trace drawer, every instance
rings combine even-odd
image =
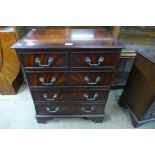
[[[112,72],[32,72],[27,72],[26,74],[28,82],[30,86],[40,86],[44,87],[55,86],[108,86],[108,88],[111,84],[112,76]]]
[[[45,68],[43,69],[50,68],[58,68],[67,67],[67,60],[66,53],[45,53],[41,54],[35,53],[33,54],[21,54],[20,57],[22,61],[24,67],[27,68]]]
[[[81,101],[86,102],[106,102],[106,101],[108,94],[109,90],[105,90],[91,89],[93,90],[87,89],[78,89],[72,88],[74,89],[57,89],[35,90],[31,90],[33,98],[35,102],[47,102],[51,103],[56,102],[70,102],[74,101],[81,102]]]
[[[100,53],[94,52],[96,53],[72,53],[71,64],[72,67],[75,68],[97,68],[95,67],[100,68],[114,68],[116,65],[119,59],[120,55],[119,51],[118,53]]]
[[[80,105],[76,104],[78,105],[73,104],[69,105],[58,104],[54,104],[52,105],[38,105],[35,107],[36,109],[37,114],[50,115],[61,115],[59,114],[66,115],[75,115],[79,114],[83,115],[90,114],[100,114],[104,113],[104,110],[105,106],[104,104],[102,105],[95,104],[97,105],[86,104]]]

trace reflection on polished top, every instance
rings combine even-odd
[[[155,48],[151,48],[149,49],[141,49],[137,50],[138,53],[142,55],[146,58],[153,63],[155,63]]]
[[[117,42],[117,41],[112,35],[108,33],[106,29],[101,28],[97,29],[82,29],[66,28],[60,29],[34,29],[28,33],[25,37],[18,41],[12,48],[31,48],[78,48],[122,48],[123,46]]]

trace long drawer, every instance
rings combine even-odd
[[[31,90],[32,94],[32,96],[35,102],[47,102],[51,103],[56,102],[70,102],[74,101],[79,102],[106,102],[107,97],[109,92],[109,90],[89,89],[78,89],[72,88],[74,89],[53,89]]]
[[[54,104],[52,105],[37,105],[35,106],[37,114],[46,115],[61,115],[59,114],[66,115],[74,115],[78,114],[79,116],[79,114],[83,115],[90,114],[103,114],[104,112],[105,106],[104,104],[100,105],[99,104],[93,105],[89,104],[91,105],[86,104],[80,105],[70,104],[72,105]]]
[[[51,86],[108,86],[111,84],[112,76],[112,72],[92,72],[88,71],[90,72],[27,72],[26,74],[28,82],[30,86],[40,86],[44,87]]]

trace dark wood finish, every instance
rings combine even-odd
[[[23,68],[35,105],[36,111],[36,117],[38,122],[45,123],[47,119],[50,119],[56,117],[75,117],[88,118],[96,122],[102,122],[104,118],[104,111],[111,85],[113,73],[116,65],[119,60],[121,49],[124,47],[116,42],[118,41],[111,35],[107,33],[105,29],[74,29],[51,29],[33,30],[27,34],[24,38],[17,42],[13,47],[17,52]],[[40,65],[44,65],[46,66],[37,67],[35,60],[36,56],[40,61]],[[53,65],[49,63],[49,57],[53,57],[54,62]],[[86,61],[84,57],[89,57],[91,61]]]
[[[45,83],[50,83],[50,80],[53,78],[57,79],[55,81],[54,83],[53,81],[53,85],[49,86],[48,87],[59,86],[95,86],[110,87],[111,82],[112,78],[112,73],[114,72],[100,72],[98,71],[94,72],[87,71],[81,72],[75,71],[77,72],[63,72],[59,71],[59,72],[54,71],[52,72],[27,72],[26,75],[28,81],[30,86],[33,87],[37,86],[47,87],[47,86],[45,85],[39,80],[41,76],[44,79]],[[101,79],[95,84],[91,84],[91,83],[95,83],[98,77]],[[85,79],[85,77],[88,77],[88,82],[90,82],[90,85]]]
[[[16,38],[15,33],[12,27],[2,27],[4,28],[0,28],[0,94],[7,95],[12,95],[16,94],[23,81],[23,75],[21,70],[19,61],[16,54],[15,50],[9,48],[16,42]]]
[[[23,65],[26,68],[39,68],[39,69],[43,67],[38,66],[40,65],[36,63],[35,60],[37,58],[39,58],[40,64],[43,65],[47,65],[48,63],[49,58],[52,58],[53,60],[53,61],[50,66],[45,68],[59,68],[66,67],[67,64],[66,55],[65,53],[56,53],[52,52],[54,53],[49,53],[39,54],[41,53],[33,54],[35,53],[31,54],[24,54],[20,55],[21,59],[22,59]]]
[[[107,54],[106,51],[100,53],[97,51],[94,52],[89,53],[91,52],[74,53],[72,54],[71,65],[74,68],[91,68],[89,67],[94,68],[98,67],[101,68],[115,68],[116,65],[118,61],[119,57],[119,53],[114,52],[110,51],[107,51]],[[96,64],[97,64],[99,59],[102,57],[104,58],[103,62],[101,62],[101,65],[97,66],[88,66],[90,65],[86,63],[85,60],[86,57],[89,57],[91,61],[91,63]]]
[[[71,90],[69,89],[57,89],[53,88],[55,89],[48,89],[42,90],[44,89],[38,90],[32,90],[32,95],[35,102],[45,101],[48,102],[52,103],[53,102],[57,102],[63,101],[68,102],[72,101],[81,102],[98,102],[102,102],[102,103],[106,101],[109,92],[108,88],[107,90],[93,89],[77,89],[72,88]],[[47,96],[47,98],[43,96],[45,95],[42,94],[46,94]],[[50,99],[53,99],[53,101],[48,100]],[[56,94],[56,97],[53,96]],[[86,95],[87,93],[87,97]]]
[[[104,114],[99,114],[91,115],[93,114],[81,115],[74,115],[76,114],[72,115],[50,115],[52,114],[48,115],[40,115],[36,114],[36,118],[38,123],[43,123],[43,124],[47,122],[47,120],[52,120],[54,118],[71,118],[69,117],[76,118],[84,118],[85,119],[94,121],[96,123],[102,123],[104,119]]]
[[[106,29],[78,29],[70,28],[66,29],[64,28],[56,29],[52,28],[54,29],[34,29],[31,31],[20,40],[13,46],[13,48],[20,49],[28,49],[32,48],[37,49],[43,48],[58,49],[67,49],[84,48],[88,49],[95,48],[99,49],[104,48],[116,48],[120,49],[125,48],[111,35],[113,34],[109,34]],[[28,51],[31,52],[31,50]]]
[[[152,50],[147,50],[139,51],[136,58],[133,66],[128,79],[127,83],[120,99],[120,103],[121,105],[125,105],[129,110],[132,117],[132,122],[135,127],[145,123],[152,120],[155,120],[155,114],[154,116],[155,108],[155,101],[154,103],[155,97],[155,49],[150,49]]]
[[[52,114],[57,115],[74,115],[79,114],[79,115],[96,114],[101,114],[105,111],[104,110],[105,105],[103,104],[86,104],[80,105],[76,104],[66,105],[58,103],[57,104],[47,105],[38,105],[36,106],[36,110],[37,114],[44,115],[48,115]]]

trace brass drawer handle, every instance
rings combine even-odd
[[[85,57],[85,63],[89,65],[90,66],[98,66],[105,60],[103,59],[105,58],[101,57],[98,59],[98,63],[96,64],[92,64],[92,62],[90,58],[91,57]]]
[[[45,83],[44,79],[41,77],[40,76],[39,80],[42,84],[48,86],[49,85],[53,85],[56,80],[55,76],[54,78],[53,76],[52,79],[51,78],[50,83]]]
[[[53,59],[54,58],[50,57],[48,59],[48,64],[46,65],[42,65],[39,58],[35,58],[35,63],[40,67],[47,67],[51,66],[52,62],[53,64]]]
[[[55,99],[59,96],[56,94],[54,94],[52,98],[48,98],[47,94],[43,94],[43,98],[48,101],[52,101],[57,100]]]
[[[101,79],[101,77],[97,77],[95,81],[96,82],[90,82],[88,76],[84,76],[84,81],[88,82],[86,83],[92,85],[96,85]]]
[[[93,101],[98,97],[98,93],[95,93],[93,98],[89,98],[87,93],[85,93],[84,96],[88,101]]]
[[[53,110],[52,111],[50,107],[46,107],[46,111],[50,112],[51,113],[55,113],[59,111],[59,107],[57,107]]]
[[[94,107],[92,107],[88,110],[84,107],[82,107],[82,109],[83,111],[88,113],[93,111],[94,109]]]

